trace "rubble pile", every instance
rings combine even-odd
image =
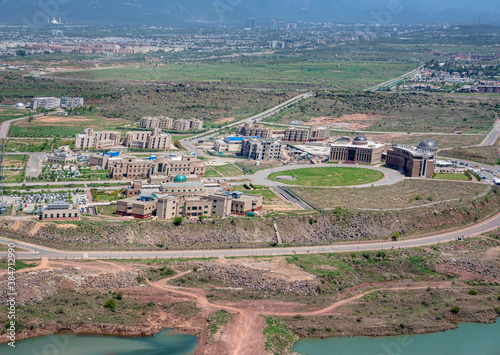
[[[314,295],[318,293],[319,280],[315,279],[311,280],[285,280],[282,276],[271,271],[259,270],[238,265],[223,265],[210,262],[192,262],[191,264],[200,268],[204,268],[206,272],[224,281],[228,281],[246,287],[256,289],[289,294],[304,295]]]
[[[449,259],[445,260],[444,264],[449,267],[451,271],[458,273],[462,271],[467,271],[467,272],[482,276],[484,279],[495,280],[500,280],[500,270],[496,267],[492,265],[482,264],[477,263],[467,259],[463,260],[459,260],[454,258]]]

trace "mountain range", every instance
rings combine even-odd
[[[256,25],[269,25],[270,20],[285,21],[327,21],[347,23],[378,23],[382,24],[405,23],[439,23],[468,24],[473,23],[500,24],[500,0],[482,0],[478,1],[464,0],[289,0],[83,0],[0,0],[0,23],[41,25],[49,19],[62,17],[63,23],[72,24],[105,24],[158,25],[165,26],[192,23],[221,23],[244,24],[246,18],[254,18]]]

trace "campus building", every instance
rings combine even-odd
[[[116,214],[122,216],[130,216],[139,219],[144,219],[151,218],[156,212],[158,197],[154,194],[145,194],[131,197],[117,201]]]
[[[49,204],[46,208],[44,208],[40,215],[40,220],[45,221],[66,221],[79,220],[81,219],[80,210],[76,207],[73,206],[69,203],[61,201]]]
[[[272,138],[258,139],[253,138],[249,139],[243,139],[241,147],[240,155],[247,158],[260,161],[263,160],[279,160],[281,157],[282,148],[282,144],[276,141]]]
[[[84,103],[84,99],[80,97],[66,97],[62,96],[60,100],[60,106],[63,108],[74,108],[83,107]]]
[[[49,110],[59,108],[61,104],[61,100],[60,98],[50,97],[41,97],[39,98],[33,98],[30,103],[30,108],[35,110],[38,109],[45,109]]]
[[[140,124],[141,128],[156,128],[170,130],[180,131],[199,130],[203,130],[203,121],[198,119],[193,118],[189,119],[178,119],[176,120],[172,118],[163,116],[153,117],[148,116],[141,119]]]
[[[314,142],[323,141],[328,139],[330,134],[330,128],[328,127],[316,126],[314,125],[309,128],[310,129],[293,127],[285,129],[284,141],[297,142]]]
[[[376,164],[381,162],[385,147],[386,145],[368,141],[366,137],[362,135],[360,135],[351,140],[338,142],[330,145],[330,152],[329,161],[355,163]]]
[[[77,134],[75,138],[75,149],[83,149],[94,148],[99,150],[102,149],[108,149],[119,145],[120,141],[120,133],[111,131],[94,131],[93,128],[86,128],[83,133]]]
[[[406,176],[413,177],[432,178],[435,166],[435,158],[438,148],[438,147],[435,141],[428,138],[420,143],[417,147],[399,144],[394,144],[390,150],[388,150],[386,160],[386,165],[397,169],[403,172]]]
[[[69,155],[71,154],[61,152],[57,152],[57,153],[47,155],[46,159],[48,164],[61,164],[65,165],[67,164],[76,162],[77,158],[75,155]]]
[[[258,124],[246,123],[244,125],[240,127],[238,131],[238,135],[246,137],[271,138],[272,134],[272,128],[270,127],[265,128],[262,124]]]
[[[141,178],[148,178],[152,181],[170,181],[171,176],[182,175],[190,175],[203,176],[205,173],[206,165],[195,156],[169,157],[163,156],[159,157],[153,156],[149,158],[140,158],[133,156],[110,154],[102,154],[91,157],[90,162],[91,167],[100,167],[109,170],[109,176],[114,179],[121,179],[126,178],[130,179]]]
[[[148,149],[152,149],[163,150],[171,148],[171,137],[169,134],[161,132],[161,129],[156,128],[152,131],[147,131],[127,132],[126,137],[124,142],[124,146],[131,148]]]

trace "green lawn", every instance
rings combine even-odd
[[[208,167],[206,168],[205,177],[220,177],[223,176],[212,168],[210,167]]]
[[[1,108],[3,109],[0,109],[0,123],[13,119],[28,116],[29,114],[26,110],[6,109]]]
[[[450,180],[465,181],[469,181],[468,177],[464,174],[455,174],[451,173],[447,174],[448,173],[444,173],[442,174],[436,174],[435,178],[437,179]]]
[[[115,214],[116,210],[116,205],[110,205],[108,206],[101,206],[97,207],[98,214],[109,216],[119,216]]]
[[[244,172],[239,169],[232,164],[228,164],[221,166],[217,166],[214,168],[224,176],[237,176],[244,175]]]
[[[375,182],[383,178],[383,174],[378,171],[360,168],[323,167],[325,168],[312,168],[291,170],[274,173],[268,176],[270,179],[278,181],[275,177],[282,176],[291,176],[295,177],[295,180],[282,180],[280,181],[286,184],[309,186],[343,186],[360,185]]]
[[[239,191],[241,191],[246,194],[254,195],[258,196],[262,196],[265,201],[279,201],[280,199],[277,195],[270,190],[269,189],[249,190],[242,189]]]

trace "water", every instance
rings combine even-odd
[[[316,355],[431,355],[500,355],[500,321],[490,324],[462,323],[457,329],[428,334],[384,337],[350,337],[318,339],[320,338],[301,339],[294,345],[293,350],[301,354]]]
[[[177,332],[171,329],[165,329],[153,336],[145,337],[124,337],[92,335],[81,335],[65,334],[45,336],[27,339],[17,342],[15,349],[9,346],[5,343],[0,345],[0,355],[107,355],[111,354],[122,355],[193,355],[197,344],[197,337]]]

